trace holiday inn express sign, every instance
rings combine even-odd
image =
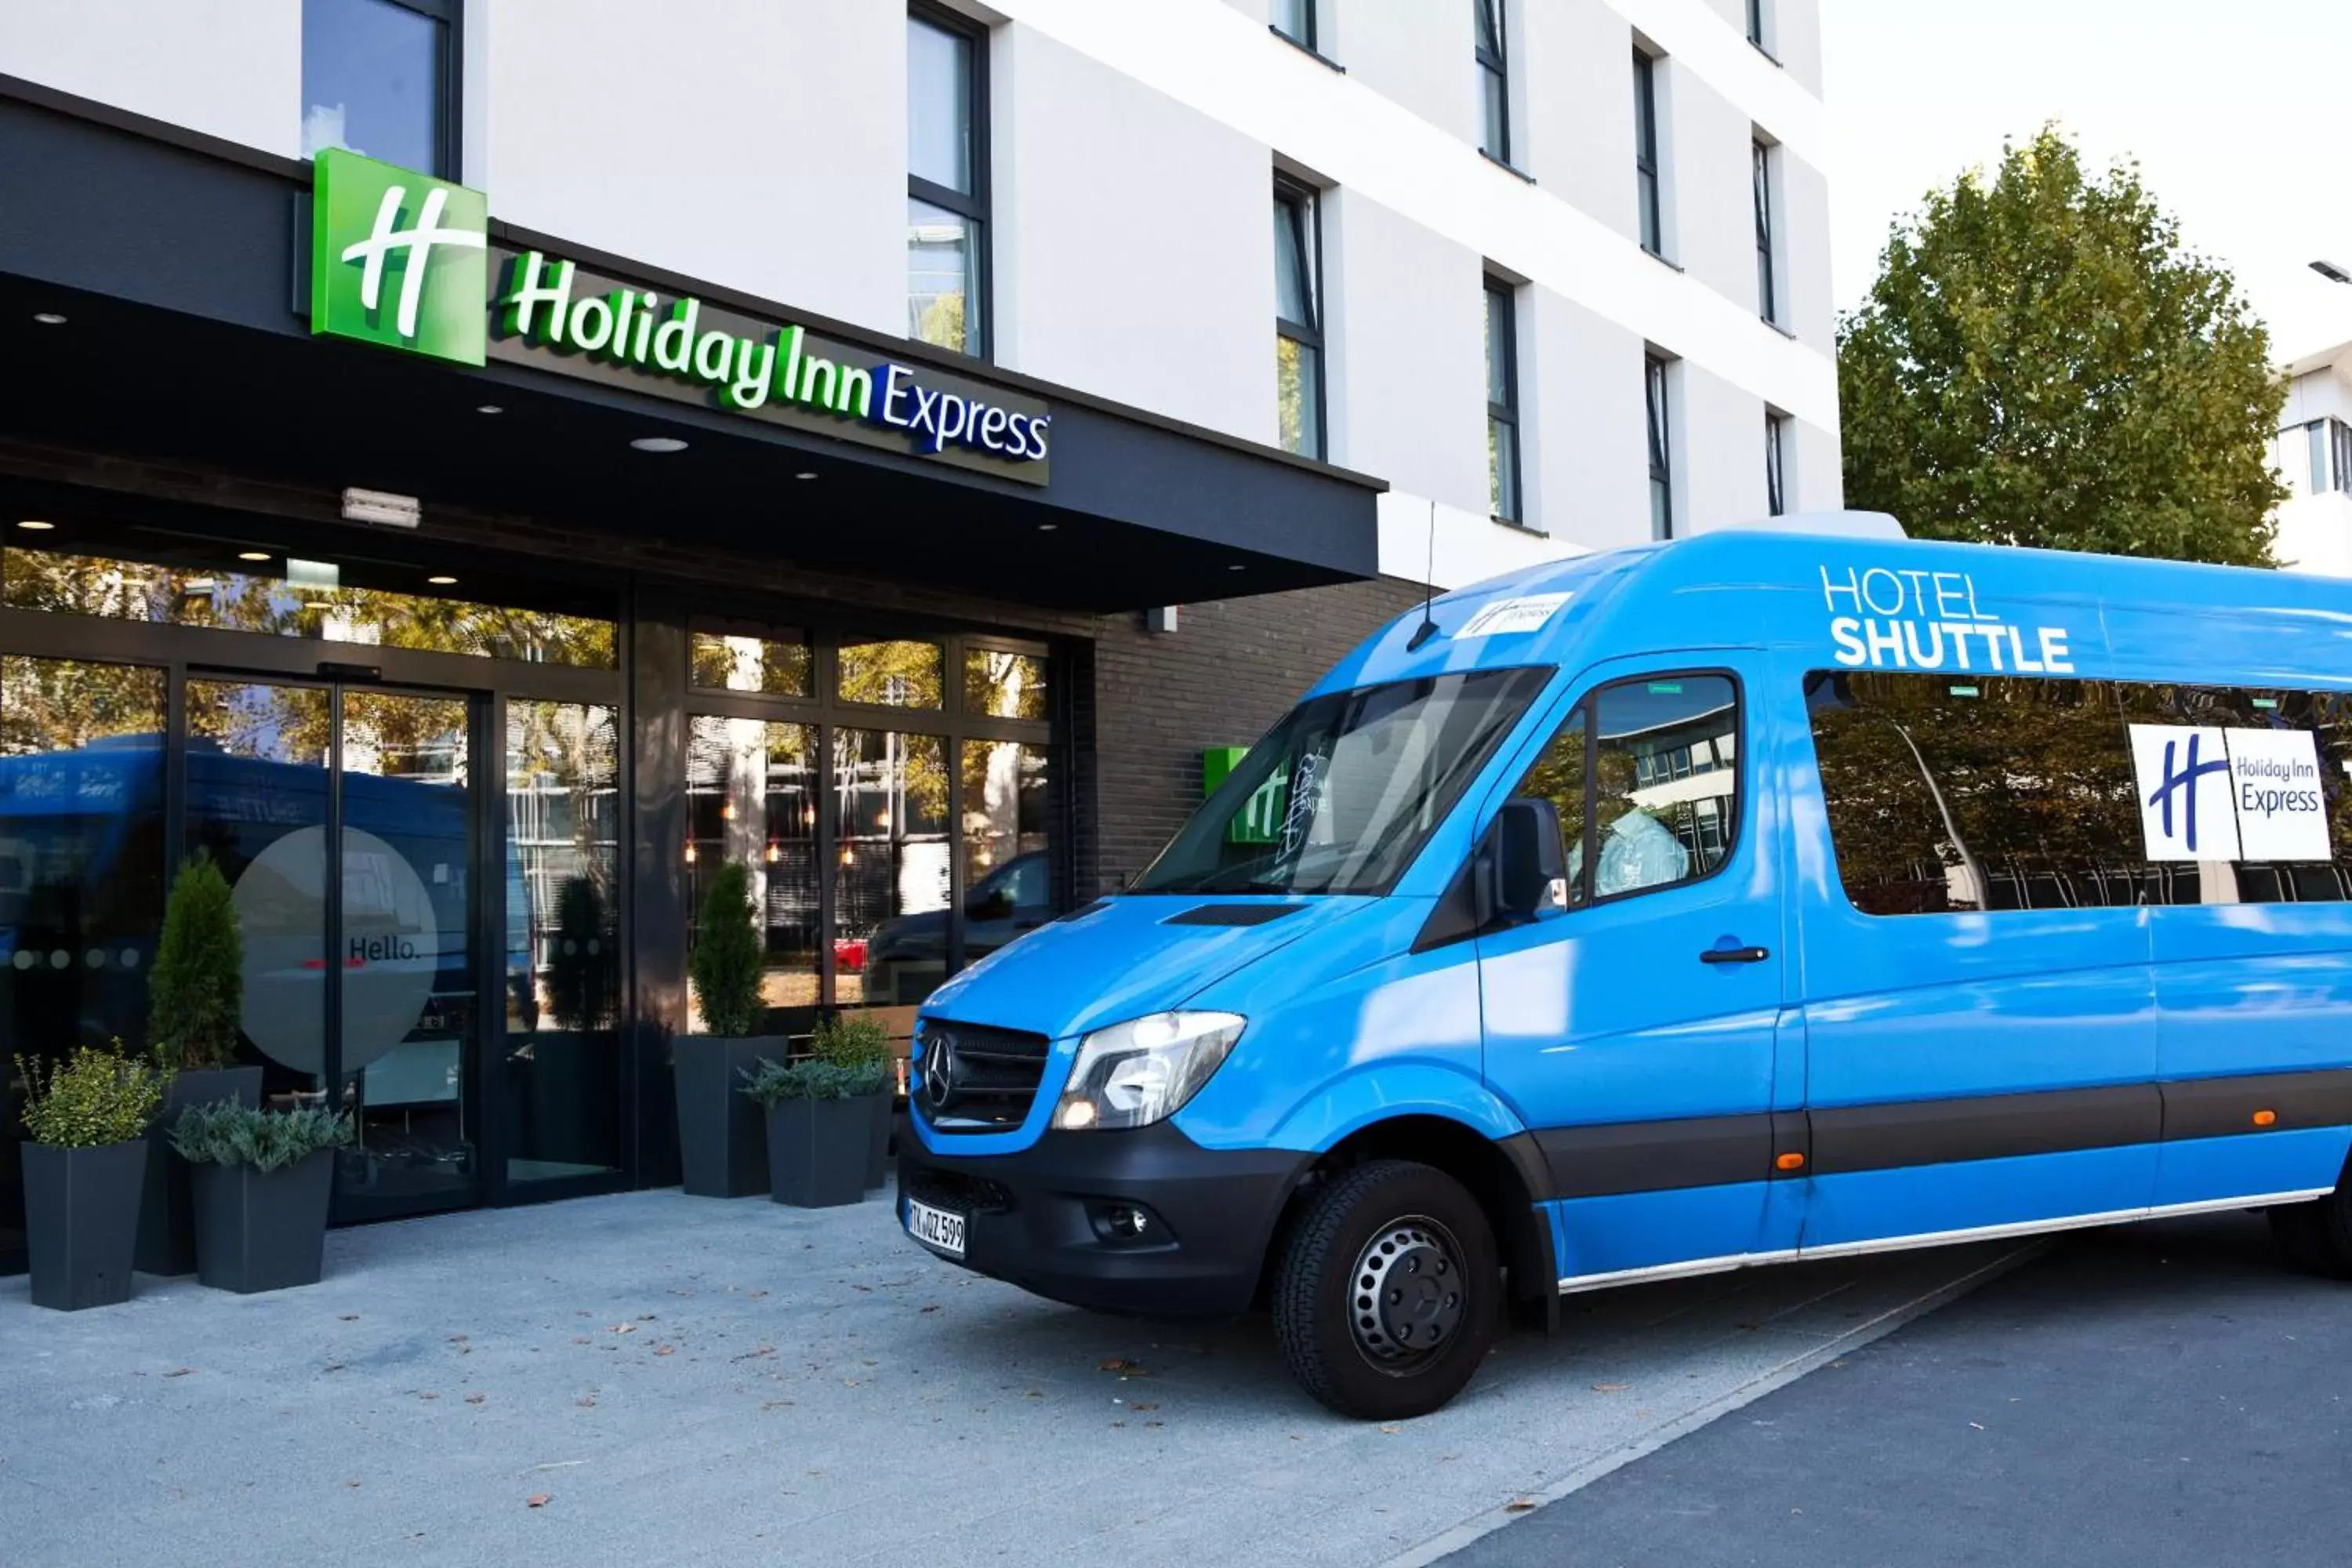
[[[1047,482],[1051,411],[1041,403],[931,366],[899,363],[852,343],[591,273],[568,258],[493,244],[485,195],[338,149],[316,157],[310,296],[313,331],[478,367],[491,358],[635,390],[1040,485]]]

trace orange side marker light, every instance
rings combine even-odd
[[[2269,1127],[2275,1123],[2277,1118],[2275,1110],[2263,1109],[2253,1111],[2252,1121],[2257,1127]]]
[[[1806,1163],[1806,1157],[1802,1152],[1790,1152],[1778,1155],[1775,1162],[1776,1167],[1782,1172],[1793,1172],[1802,1169]]]

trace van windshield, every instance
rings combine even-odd
[[[1129,890],[1138,893],[1381,893],[1403,870],[1550,676],[1549,669],[1523,668],[1446,674],[1316,697],[1295,709],[1255,744]]]

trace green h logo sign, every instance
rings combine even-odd
[[[338,149],[320,151],[315,161],[311,289],[312,330],[474,365],[484,363],[487,331],[488,268],[488,205],[485,195]]]

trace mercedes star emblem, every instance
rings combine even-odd
[[[934,1110],[945,1109],[954,1091],[955,1064],[951,1037],[941,1031],[934,1033],[927,1045],[922,1070],[924,1088]]]

